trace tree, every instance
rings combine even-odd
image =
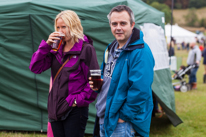
[[[200,27],[206,27],[206,19],[204,18],[203,17],[200,21]]]
[[[175,3],[175,4],[174,8],[177,9],[181,9],[182,8],[182,4],[180,3]]]
[[[151,3],[156,2],[160,3],[164,3],[164,0],[141,0],[144,2],[150,5]]]
[[[174,8],[178,9],[183,8],[184,9],[188,8],[189,4],[190,1],[192,1],[191,6],[195,1],[197,4],[196,0],[178,0],[174,0]],[[172,0],[141,0],[150,5],[151,3],[156,2],[168,5],[170,8],[172,4]],[[206,1],[204,0],[198,0],[198,2],[199,4],[199,1]],[[200,3],[204,4],[202,2]]]
[[[186,21],[188,26],[195,27],[193,26],[198,26],[198,18],[196,14],[196,9],[194,8],[190,8],[192,9],[189,9],[188,13],[185,17],[184,15],[185,21]]]
[[[195,0],[190,0],[189,3],[189,8],[200,8],[206,6],[206,0],[197,0],[199,1]]]
[[[180,3],[181,3],[183,9],[184,9],[188,8],[189,4],[189,0],[176,0]]]
[[[171,13],[170,9],[166,4],[162,4],[157,2],[154,2],[150,5],[160,11],[164,12],[165,14],[165,21],[166,23],[170,23],[171,19]]]
[[[181,8],[185,9],[188,8],[189,2],[191,0],[174,0],[174,8],[178,9]],[[171,7],[172,3],[172,0],[165,0],[164,3],[170,7]]]

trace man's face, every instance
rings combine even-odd
[[[111,30],[114,36],[115,37],[119,44],[125,44],[129,38],[132,33],[132,29],[134,28],[135,22],[132,23],[132,26],[130,22],[130,17],[128,13],[125,11],[121,11],[123,12],[113,12],[111,15],[110,20],[110,24]]]
[[[195,43],[191,43],[190,46],[191,49],[193,49],[195,45]]]

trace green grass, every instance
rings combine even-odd
[[[46,133],[42,133],[28,132],[30,133],[26,132],[9,132],[1,131],[0,133],[0,137],[47,137]]]
[[[203,84],[203,65],[201,64],[197,74],[198,81],[197,79],[198,86],[196,90],[189,91],[185,93],[181,92],[175,92],[176,112],[178,116],[182,119],[183,123],[179,125],[176,127],[173,126],[165,114],[161,118],[157,117],[156,117],[152,119],[150,137],[204,137],[206,134],[206,108],[205,110],[206,104],[206,84]],[[36,133],[33,132],[29,133],[22,133],[18,132],[14,133],[10,132],[0,132],[0,137],[46,137],[46,134]],[[181,50],[177,51],[176,49],[176,56],[182,58],[182,64],[186,66],[187,53],[188,55],[187,51],[183,51]]]

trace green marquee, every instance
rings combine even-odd
[[[0,0],[0,130],[11,130],[34,131],[41,131],[46,132],[48,119],[47,114],[47,101],[49,86],[50,69],[39,75],[34,74],[29,70],[29,66],[32,54],[36,51],[42,39],[47,40],[50,33],[54,31],[54,18],[60,11],[67,10],[72,10],[76,12],[81,19],[85,34],[90,36],[94,41],[94,46],[96,50],[99,64],[101,65],[103,53],[107,45],[114,40],[114,38],[111,32],[107,17],[107,15],[114,6],[120,5],[127,5],[134,11],[136,27],[140,28],[141,25],[145,23],[152,23],[164,29],[164,13],[161,12],[147,5],[140,0],[77,0],[73,1],[65,0]],[[170,73],[169,69],[155,71],[154,82],[152,87],[155,94],[172,123],[175,126],[182,122],[176,114],[175,111],[174,92],[172,88]],[[95,117],[95,102],[90,105],[89,119],[86,130],[86,133],[92,133]],[[160,77],[163,73],[165,77]]]

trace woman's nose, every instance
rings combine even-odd
[[[63,34],[63,28],[62,30],[60,27],[59,32],[62,32]]]

